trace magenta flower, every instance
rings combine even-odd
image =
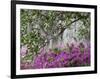
[[[24,57],[28,52],[27,46],[22,46],[20,51],[21,57]]]
[[[90,49],[89,45],[88,47],[82,43],[81,43],[78,45],[76,46],[74,43],[68,46],[69,49],[70,47],[70,51],[64,50],[60,50],[59,53],[56,53],[56,51],[50,50],[47,51],[46,49],[42,48],[39,52],[39,54],[37,54],[31,63],[26,63],[28,62],[24,63],[21,63],[21,68],[24,69],[28,69],[30,68],[34,69],[49,68],[55,68],[70,67],[74,67],[85,66],[89,66],[91,63],[90,59],[91,59],[90,53]],[[23,47],[22,49],[21,47],[21,51],[22,55],[21,56],[28,54],[25,52],[27,52],[27,48]]]

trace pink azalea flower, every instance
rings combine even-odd
[[[22,57],[24,57],[28,52],[27,46],[23,46],[22,45],[21,50],[20,52]]]

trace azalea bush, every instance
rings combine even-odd
[[[86,46],[82,43],[79,43],[81,44],[77,44],[79,45],[77,46],[73,44],[67,46],[67,49],[65,49],[59,50],[59,48],[51,49],[53,50],[49,49],[47,52],[46,50],[42,48],[39,52],[40,53],[36,55],[34,59],[30,62],[26,61],[28,62],[22,62],[21,65],[21,69],[33,69],[48,68],[54,68],[69,67],[78,67],[85,66],[89,66],[91,62],[90,61],[91,57],[90,59],[90,45]],[[22,51],[21,53],[23,53]]]

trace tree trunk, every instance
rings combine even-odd
[[[49,49],[52,49],[53,47],[53,39],[50,39],[49,44]]]
[[[32,27],[30,23],[28,23],[27,29],[27,33],[30,33],[32,29]]]

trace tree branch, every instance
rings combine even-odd
[[[81,17],[77,19],[68,24],[67,26],[69,26],[75,22],[83,18],[84,17]],[[58,36],[63,33],[66,28],[62,28],[60,32],[57,36]]]
[[[75,22],[83,18],[84,17],[81,17],[77,19],[68,24],[67,26],[69,26]]]

